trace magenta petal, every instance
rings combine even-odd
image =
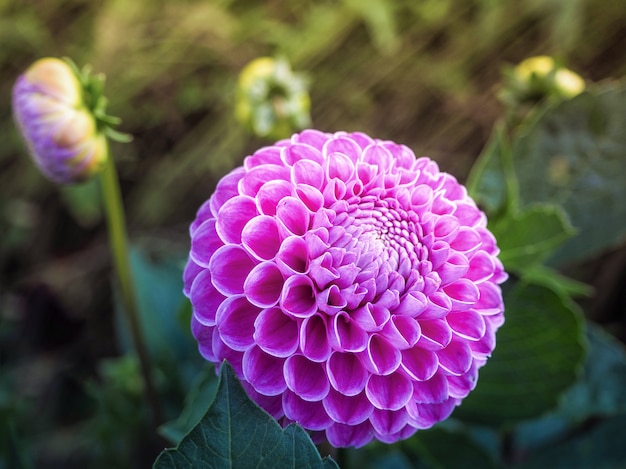
[[[253,344],[254,326],[255,321],[261,310],[257,307],[253,305],[243,295],[229,296],[229,298],[222,302],[216,313],[216,323],[222,339],[226,345],[235,350],[243,351]]]
[[[400,409],[396,411],[384,410],[376,408],[373,412],[369,419],[375,431],[382,435],[389,435],[401,431],[409,421],[410,418],[405,409]]]
[[[421,329],[418,322],[411,317],[399,315],[393,315],[385,325],[381,333],[391,344],[401,350],[407,349],[413,347],[417,342],[421,335]]]
[[[226,296],[243,293],[244,289],[244,283],[254,265],[253,261],[245,250],[239,246],[235,245],[226,245],[218,249],[211,259],[209,266],[211,273],[213,284],[219,292]]]
[[[495,262],[491,256],[484,251],[479,251],[474,254],[470,260],[469,267],[466,278],[476,283],[479,283],[489,279],[493,274],[496,268]]]
[[[236,196],[226,202],[219,211],[215,228],[217,233],[224,243],[230,243],[237,244],[241,242],[241,234],[244,227],[248,221],[258,215],[255,200],[247,196]]]
[[[448,344],[452,338],[452,333],[445,319],[439,319],[435,320],[426,320],[420,321],[422,335],[418,343],[423,348],[430,350],[440,350]]]
[[[296,317],[304,318],[313,315],[317,310],[316,289],[309,277],[304,275],[294,275],[287,278],[283,286],[280,301],[281,308],[286,312]]]
[[[331,285],[330,287],[324,290],[317,295],[317,305],[319,310],[331,315],[333,315],[344,309],[348,304],[346,299],[337,285]]]
[[[244,167],[249,170],[257,166],[265,164],[276,164],[280,165],[282,161],[280,157],[281,153],[281,147],[275,146],[267,146],[261,148],[254,152],[254,154],[245,158],[244,161]]]
[[[405,315],[411,317],[415,317],[419,315],[423,312],[427,305],[427,299],[423,293],[419,291],[411,291],[402,298],[400,304],[393,312],[397,315]]]
[[[368,420],[358,425],[347,425],[339,423],[335,423],[326,430],[326,436],[330,444],[335,447],[345,447],[352,446],[358,448],[363,446],[370,442],[374,436],[374,432]]]
[[[468,371],[472,363],[472,357],[470,348],[466,342],[454,338],[444,349],[437,352],[439,360],[440,367],[449,373],[458,376]]]
[[[465,398],[476,386],[478,378],[478,373],[475,361],[468,372],[458,376],[447,376],[450,396],[456,398]]]
[[[307,273],[309,269],[309,261],[307,245],[305,241],[301,237],[295,236],[290,236],[283,241],[276,257],[276,261],[281,271],[288,275],[295,273]]]
[[[319,314],[314,315],[304,319],[300,327],[300,333],[299,338],[300,344],[300,348],[304,356],[315,362],[321,362],[327,360],[331,353],[331,348],[328,342],[327,337],[326,322],[323,316]]]
[[[350,158],[351,161],[356,162],[360,158],[361,150],[359,146],[351,139],[345,136],[336,136],[327,141],[324,145],[322,151],[323,155],[328,158],[332,154],[336,152],[345,155]]]
[[[283,369],[284,359],[272,356],[262,351],[259,347],[253,346],[244,353],[242,365],[244,378],[253,386],[255,390],[261,394],[269,396],[277,395],[285,391],[287,387],[283,374]]]
[[[183,273],[183,279],[184,285],[183,292],[185,296],[190,297],[190,290],[195,279],[201,272],[205,270],[204,268],[196,264],[191,257],[189,257],[185,266]]]
[[[293,183],[297,185],[304,184],[317,189],[318,191],[322,189],[325,178],[324,171],[321,165],[315,161],[307,160],[299,160],[293,166],[291,172],[291,178]]]
[[[329,427],[333,422],[325,410],[321,401],[313,402],[304,400],[295,393],[287,390],[282,397],[282,403],[286,417],[304,427],[310,430],[315,431],[323,430]]]
[[[449,394],[448,382],[445,376],[441,373],[437,373],[432,377],[425,381],[413,381],[413,398],[417,403],[422,404],[440,403],[447,399]]]
[[[455,282],[442,288],[450,298],[452,302],[453,309],[459,311],[465,310],[473,306],[479,300],[480,294],[479,288],[472,282],[466,279],[460,279]]]
[[[370,337],[366,350],[360,353],[362,363],[366,366],[370,372],[380,375],[386,375],[392,373],[400,366],[401,360],[401,352],[390,344],[385,338],[378,334],[373,334]]]
[[[330,318],[328,324],[329,343],[335,350],[343,352],[359,352],[363,350],[367,347],[368,340],[368,336],[366,332],[343,311]]]
[[[334,389],[347,396],[356,395],[363,391],[369,375],[367,371],[360,362],[355,354],[347,353],[334,352],[328,360],[327,365],[328,378]]]
[[[500,287],[490,282],[483,282],[478,285],[479,298],[474,307],[479,313],[486,315],[494,315],[502,312],[504,308],[502,298]]]
[[[230,363],[238,376],[242,376],[242,366],[243,352],[234,350],[228,346],[221,340],[219,332],[215,327],[212,342],[212,353],[214,354],[216,365],[216,369],[219,373],[219,364],[226,360]]]
[[[296,143],[283,148],[281,151],[281,157],[286,165],[291,166],[302,160],[307,161],[313,161],[320,164],[323,162],[323,156],[319,149],[305,143]]]
[[[226,202],[239,194],[238,189],[238,182],[245,174],[244,168],[240,167],[233,170],[219,181],[213,194],[210,199],[210,205],[211,211],[215,217],[221,208]]]
[[[486,328],[485,321],[482,316],[472,309],[461,312],[452,312],[446,316],[446,320],[455,335],[467,340],[474,341],[481,339],[484,336]]]
[[[453,216],[449,215],[444,215],[439,217],[435,224],[434,231],[435,236],[440,240],[448,242],[455,237],[459,229],[459,223],[457,219]]]
[[[469,269],[469,262],[465,256],[457,253],[454,253],[449,256],[447,260],[437,271],[441,279],[441,284],[445,286],[459,279],[465,275]]]
[[[211,257],[219,247],[223,246],[224,244],[217,234],[215,226],[216,224],[216,219],[209,219],[200,225],[192,237],[192,245],[190,255],[196,264],[203,267],[208,267]]]
[[[319,401],[327,395],[330,389],[329,380],[323,365],[309,360],[305,357],[301,355],[292,355],[286,361],[284,367],[284,373],[287,386],[302,399],[308,401]]]
[[[248,298],[251,303],[262,308],[268,308],[277,304],[281,294],[284,282],[283,276],[276,264],[269,262],[264,262],[257,265],[251,270],[246,279],[243,287],[244,293]]]
[[[363,329],[368,332],[380,331],[391,317],[388,309],[377,304],[367,303],[366,305],[351,312],[352,319]]]
[[[354,396],[346,396],[331,389],[329,393],[323,400],[324,407],[331,418],[336,422],[343,423],[349,425],[355,425],[364,422],[371,414],[374,408],[371,402],[369,401],[364,392]]]
[[[450,247],[457,252],[462,253],[469,257],[480,248],[482,241],[480,234],[474,229],[467,227],[461,227],[458,232],[454,240],[450,243]]]
[[[438,291],[431,294],[428,298],[424,309],[418,318],[421,321],[426,320],[439,319],[445,317],[452,310],[452,302],[449,297],[449,296],[442,292]]]
[[[452,413],[457,404],[457,400],[453,398],[450,398],[443,402],[435,404],[423,404],[419,409],[419,415],[416,422],[420,429],[425,429],[429,428],[433,425],[449,417]]]
[[[341,153],[331,153],[325,161],[326,172],[326,176],[328,180],[335,178],[344,181],[349,181],[353,176],[355,169],[353,161],[347,156]]]
[[[193,308],[195,318],[202,324],[208,326],[214,326],[217,309],[226,298],[216,290],[211,281],[210,271],[204,269],[195,279],[191,287],[190,298]]]
[[[324,199],[322,194],[319,190],[312,186],[305,184],[298,184],[296,187],[296,194],[299,198],[311,212],[316,213],[322,208],[324,203]]]
[[[263,164],[249,169],[247,173],[239,182],[238,187],[241,194],[255,197],[262,186],[269,181],[278,180],[284,180],[288,181],[290,178],[290,172],[288,168],[277,164]]]
[[[255,320],[255,330],[254,337],[257,344],[260,347],[266,352],[277,357],[287,357],[293,354],[298,348],[298,324],[294,319],[286,315],[278,308],[270,308],[262,311]]]
[[[385,376],[371,375],[365,389],[366,394],[368,398],[376,408],[384,410],[397,410],[405,406],[411,398],[413,394],[413,386],[410,379],[401,373],[394,373]]]
[[[392,162],[394,158],[389,150],[383,146],[378,144],[374,144],[364,148],[362,156],[361,161],[374,165],[378,166],[382,169],[386,169],[390,167]]]
[[[439,364],[437,354],[432,351],[418,347],[414,347],[410,349],[402,351],[402,362],[401,366],[403,371],[409,375],[413,379],[420,381],[424,381],[429,379],[436,373]]]
[[[214,362],[216,359],[212,349],[213,333],[215,327],[211,326],[206,326],[201,323],[193,316],[191,318],[191,330],[193,337],[197,340],[199,352],[206,360]]]
[[[269,216],[263,215],[252,218],[245,226],[242,231],[241,238],[243,244],[257,259],[264,260],[271,260],[278,253],[281,243],[278,227],[275,219]]]
[[[285,197],[293,195],[293,187],[290,182],[282,180],[273,180],[267,182],[261,186],[255,198],[259,212],[266,215],[272,216],[276,214],[276,208],[279,202]]]
[[[301,236],[305,234],[309,228],[310,214],[305,204],[298,198],[290,196],[284,198],[278,203],[276,211],[276,217],[288,231],[291,234]]]

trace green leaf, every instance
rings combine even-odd
[[[555,265],[582,261],[604,250],[615,246],[626,239],[626,165],[624,161],[626,150],[626,90],[624,86],[609,86],[603,85],[547,109],[537,119],[530,123],[523,134],[512,145],[513,164],[519,183],[520,203],[522,207],[540,203],[558,204],[564,208],[572,224],[579,234],[562,245],[549,260]]]
[[[329,458],[322,459],[307,433],[299,426],[292,424],[284,429],[268,414],[251,401],[240,384],[231,366],[224,361],[220,374],[220,381],[215,400],[201,421],[181,442],[175,449],[168,449],[160,454],[153,467],[159,469],[208,468],[337,468],[336,462]]]
[[[218,379],[214,367],[207,364],[198,374],[186,396],[184,408],[181,414],[176,420],[166,423],[159,428],[159,433],[174,444],[178,444],[182,439],[199,421],[215,397],[218,384]]]
[[[496,463],[488,452],[474,441],[463,431],[452,431],[439,428],[435,428],[423,431],[418,431],[415,436],[403,443],[404,447],[416,454],[419,460],[426,463],[426,467],[433,469],[453,469],[462,467],[492,469],[497,467]]]
[[[497,345],[492,357],[481,371],[477,387],[455,412],[455,416],[467,421],[498,426],[535,417],[555,407],[561,394],[576,381],[585,353],[582,319],[577,307],[573,302],[544,287],[519,283],[504,295],[506,321],[497,334]]]
[[[544,286],[551,289],[562,296],[579,297],[590,297],[593,293],[593,287],[587,284],[571,279],[548,267],[538,264],[533,266],[525,268],[520,274],[523,281],[537,285]]]
[[[624,445],[624,437],[623,430],[626,425],[626,416],[622,415],[596,424],[589,430],[561,444],[552,445],[535,454],[522,464],[514,467],[521,469],[549,468],[554,469],[585,469],[589,468],[600,469],[620,469],[626,467],[626,445]]]
[[[497,124],[490,138],[469,174],[466,186],[469,194],[491,217],[505,210],[513,188],[510,188],[510,178],[505,177],[505,161],[510,151],[509,145],[504,134],[504,127]]]
[[[490,226],[501,250],[500,259],[507,270],[522,270],[542,262],[563,242],[573,236],[575,232],[562,209],[553,205],[534,205],[514,214],[510,214],[501,218],[495,223]]]

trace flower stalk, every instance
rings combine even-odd
[[[134,347],[138,356],[146,393],[152,413],[153,421],[155,427],[163,422],[160,404],[152,377],[150,360],[141,329],[132,273],[130,263],[128,242],[125,218],[118,177],[113,159],[109,156],[101,174],[101,183],[103,199],[107,221],[109,239],[112,253],[115,272],[119,285],[122,304],[124,312],[128,321]]]

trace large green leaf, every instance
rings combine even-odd
[[[496,467],[496,463],[488,452],[480,446],[464,431],[452,431],[441,428],[435,428],[420,432],[402,444],[410,453],[415,454],[424,467],[431,469],[438,469],[475,468],[492,469]]]
[[[534,285],[518,284],[512,290],[505,292],[506,321],[497,334],[497,345],[492,357],[481,371],[477,387],[456,411],[454,415],[467,421],[495,425],[501,425],[535,417],[555,407],[561,394],[576,380],[585,352],[582,319],[575,304],[549,289]]]
[[[497,240],[501,250],[500,259],[507,270],[520,270],[541,263],[553,252],[556,247],[569,238],[574,235],[574,231],[562,210],[558,206],[541,204],[529,207],[512,215],[504,217],[490,227]]]
[[[525,206],[538,203],[553,203],[562,205],[579,234],[561,246],[550,259],[553,264],[560,264],[581,261],[618,244],[626,239],[626,131],[626,88],[622,86],[599,86],[585,93],[548,109],[532,122],[521,136],[512,143],[512,159],[519,186],[520,205]]]
[[[322,459],[307,433],[300,427],[294,424],[282,429],[274,419],[250,400],[238,380],[231,366],[226,362],[222,365],[216,398],[202,419],[181,442],[175,449],[168,449],[161,453],[153,467],[157,469],[210,468],[337,468],[335,462],[329,457]]]

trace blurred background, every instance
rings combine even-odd
[[[120,130],[135,136],[130,144],[111,144],[121,180],[142,302],[163,328],[171,320],[166,314],[182,307],[180,274],[189,245],[187,229],[201,203],[211,194],[217,180],[257,148],[272,142],[251,135],[234,119],[236,80],[243,66],[259,56],[283,56],[309,79],[312,126],[324,131],[360,130],[378,138],[394,140],[436,160],[442,169],[464,181],[504,109],[496,98],[502,67],[539,54],[553,55],[590,82],[622,78],[626,73],[626,9],[623,2],[610,0],[345,0],[307,1],[181,0],[172,2],[153,0],[0,0],[0,299],[0,428],[0,450],[19,453],[20,444],[28,449],[39,467],[63,467],[93,458],[104,462],[113,452],[145,452],[147,461],[154,455],[154,446],[119,443],[118,424],[92,419],[99,412],[133,420],[126,428],[141,428],[141,416],[133,416],[132,395],[141,403],[140,383],[131,382],[138,365],[121,358],[127,342],[116,323],[107,237],[96,183],[61,188],[43,178],[29,158],[11,117],[11,89],[16,78],[35,60],[45,56],[70,57],[80,66],[87,64],[107,76],[105,94],[109,99],[109,112],[123,120]],[[626,252],[614,250],[572,272],[596,287],[596,294],[583,302],[586,314],[626,340],[625,308]],[[168,383],[165,363],[161,392],[181,401],[191,376],[183,377],[178,384]],[[132,398],[120,405],[108,391],[120,388]],[[168,349],[182,346],[172,343],[152,352],[167,363]],[[196,347],[189,342],[189,348],[175,353],[193,355]],[[110,446],[88,447],[95,437]],[[181,408],[166,409],[170,418],[176,418]]]

